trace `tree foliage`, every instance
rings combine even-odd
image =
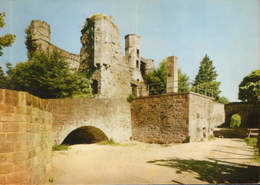
[[[6,34],[0,37],[0,55],[1,57],[3,55],[3,51],[2,51],[4,47],[8,47],[12,45],[14,43],[16,36],[13,34]],[[5,26],[5,22],[4,17],[6,16],[5,11],[4,13],[0,13],[0,28],[4,27]]]
[[[149,86],[149,91],[150,95],[161,94],[167,93],[166,92],[167,74],[167,60],[163,60],[159,65],[159,67],[153,71],[145,75],[144,78],[145,83]],[[182,73],[180,69],[178,69],[178,92],[182,92],[189,91],[189,86],[188,82],[189,78],[187,75]]]
[[[243,101],[246,102],[252,102],[252,103],[256,102],[260,102],[260,70],[254,70],[256,71],[252,71],[251,74],[250,74],[243,79],[239,86],[239,91],[238,98]]]
[[[216,81],[217,75],[215,68],[212,61],[206,54],[203,59],[200,63],[198,74],[196,75],[195,80],[193,84],[192,91],[214,97],[216,99],[218,99],[221,91],[219,89],[220,82],[218,82]]]
[[[39,52],[35,52],[31,59],[27,62],[22,62],[18,63],[15,67],[7,66],[9,68],[7,72],[8,76],[8,88],[11,89],[23,91],[26,91],[36,96],[43,98],[60,98],[78,96],[90,96],[91,94],[90,81],[84,77],[79,73],[71,71],[68,64],[65,60],[64,56],[58,51],[54,51],[51,53]]]
[[[26,28],[25,32],[26,36],[25,37],[25,43],[28,53],[28,58],[30,59],[33,55],[37,48],[37,46],[35,42],[34,40],[33,42],[32,36],[32,32],[31,25],[30,25]]]
[[[230,128],[238,128],[240,126],[241,122],[241,118],[239,114],[235,114],[233,115],[232,115],[230,123]]]
[[[229,103],[229,101],[226,97],[222,96],[222,97],[217,98],[217,101],[218,103],[227,104]]]

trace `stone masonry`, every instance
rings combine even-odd
[[[59,144],[74,130],[85,126],[89,126],[94,127],[104,132],[107,138],[112,138],[116,141],[126,141],[130,139],[131,135],[131,118],[130,105],[125,98],[108,99],[98,98],[86,98],[88,99],[80,98],[71,99],[52,99],[47,101],[52,105],[53,123],[53,130],[54,138],[55,142]]]
[[[167,93],[173,93],[171,92],[177,93],[178,91],[178,64],[177,57],[175,56],[171,56],[167,58],[167,83],[166,87]]]
[[[211,98],[198,94],[189,92],[191,93],[181,93],[177,94],[175,93],[163,95],[158,95],[138,98],[132,102],[131,107],[132,131],[132,138],[137,141],[153,143],[180,143],[184,141],[196,141],[207,140],[211,134],[213,136],[213,128],[223,123],[225,118],[224,115],[224,105],[217,103]]]
[[[51,148],[53,144],[52,131],[52,115],[50,112],[50,107],[48,101],[38,98],[27,93],[0,89],[0,157],[0,184],[42,184],[46,183],[51,175]]]

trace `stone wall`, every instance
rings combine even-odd
[[[132,133],[132,139],[143,142],[166,143],[178,143],[190,138],[190,141],[200,141],[204,139],[208,139],[209,136],[213,134],[213,128],[223,123],[225,118],[224,109],[224,105],[216,103],[212,98],[198,94],[189,92],[191,93],[175,93],[164,95],[160,95],[138,98],[133,101],[131,105]]]
[[[224,104],[220,104],[214,101],[214,99],[207,96],[191,92],[190,94],[189,92],[189,131],[190,141],[200,141],[206,139],[211,135],[213,135],[213,129],[218,126],[224,123],[225,119]]]
[[[51,149],[53,140],[52,137],[52,116],[49,111],[50,107],[47,101],[33,96],[27,93],[0,89],[0,164],[0,184],[42,184],[47,183],[51,173]]]
[[[52,104],[53,122],[53,129],[55,142],[62,143],[65,138],[74,130],[81,127],[86,126],[91,126],[99,129],[105,133],[108,138],[112,138],[116,141],[122,141],[129,140],[131,135],[131,121],[130,104],[124,99],[94,99],[75,98],[73,99],[65,99],[47,100]]]
[[[145,97],[138,98],[134,100],[131,104],[132,133],[132,139],[143,142],[154,143],[179,143],[188,137],[189,132],[188,111],[188,94],[169,94],[167,95],[160,95]]]

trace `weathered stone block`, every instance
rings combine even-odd
[[[14,171],[14,164],[12,163],[0,163],[0,174],[6,174],[10,173]]]
[[[6,177],[6,183],[9,184],[16,184],[14,183],[19,184],[28,183],[28,173],[27,175],[26,171],[21,171],[23,172],[19,172],[8,174]]]
[[[5,93],[5,104],[15,106],[17,106],[19,102],[19,92],[17,91],[10,90],[6,90]]]

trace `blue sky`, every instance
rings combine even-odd
[[[253,70],[260,69],[260,0],[94,0],[0,0],[0,12],[6,11],[6,26],[0,30],[0,35],[7,33],[12,33],[16,35],[17,39],[13,46],[4,50],[4,54],[0,59],[0,65],[3,66],[7,62],[15,63],[27,60],[26,52],[26,48],[24,44],[24,31],[33,19],[38,19],[47,21],[51,27],[51,41],[59,47],[71,52],[78,54],[81,48],[80,39],[81,34],[80,31],[85,19],[95,13],[102,13],[113,16],[114,20],[120,31],[121,39],[121,46],[124,47],[124,35],[131,33],[136,33],[141,36],[141,55],[146,58],[152,58],[156,61],[156,66],[165,58],[172,55],[178,56],[179,68],[188,75],[193,80],[198,72],[199,64],[206,52],[212,60],[219,76],[216,80],[221,81],[221,95],[225,96],[231,101],[237,101],[238,86],[244,76],[248,75]]]

